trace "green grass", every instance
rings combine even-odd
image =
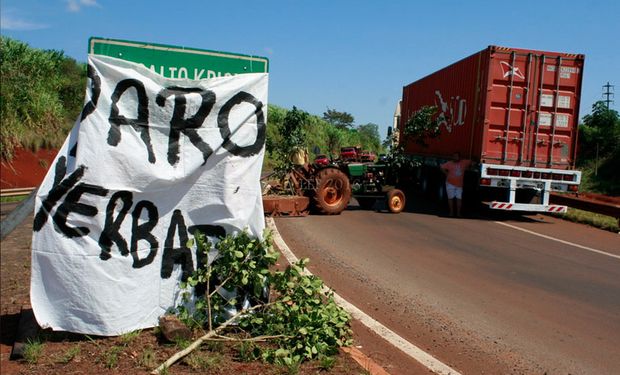
[[[250,362],[256,360],[260,355],[258,348],[255,343],[248,341],[242,341],[236,346],[237,352],[237,359],[243,362]]]
[[[614,232],[620,232],[620,227],[617,219],[609,216],[599,214],[581,210],[572,208],[569,208],[568,213],[563,214],[554,215],[563,219],[571,221],[589,225],[602,229]]]
[[[135,331],[129,332],[124,334],[120,336],[120,340],[124,347],[125,346],[129,346],[130,343],[141,334],[142,330],[137,330]]]
[[[603,157],[598,161],[598,173],[595,174],[595,165],[596,161],[592,160],[582,161],[576,168],[582,172],[582,177],[580,187],[580,191],[598,193],[608,195],[616,195],[620,194],[620,179],[618,178],[617,167],[620,160],[620,155],[613,155],[609,156]]]
[[[333,368],[336,363],[336,357],[330,356],[321,355],[318,359],[319,367],[320,370],[324,371],[328,371]]]
[[[184,358],[184,362],[191,368],[194,370],[209,370],[216,371],[220,369],[223,358],[222,354],[216,353],[207,353],[199,351],[196,351]]]
[[[117,346],[114,346],[108,350],[104,355],[104,364],[106,368],[111,369],[112,369],[118,366],[119,356],[123,349],[122,348]]]
[[[57,363],[61,363],[64,364],[68,363],[74,359],[74,358],[80,354],[81,350],[79,345],[75,345],[66,350],[63,354],[58,356],[56,360]]]
[[[157,360],[156,355],[154,350],[152,346],[148,346],[146,347],[145,347],[138,361],[139,365],[146,368],[153,368],[157,366]]]
[[[29,196],[27,195],[21,195],[17,196],[10,196],[0,197],[0,202],[3,203],[7,203],[20,202],[27,198]]]
[[[43,351],[44,345],[39,339],[30,340],[30,338],[25,345],[23,355],[25,360],[30,364],[37,364],[40,357]]]

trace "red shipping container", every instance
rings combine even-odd
[[[483,163],[541,168],[570,169],[574,167],[578,129],[580,96],[584,63],[584,55],[489,46],[481,51],[404,87],[400,122],[401,140],[404,125],[411,115],[423,106],[437,105],[441,131],[440,137],[426,140],[427,146],[422,146],[414,142],[409,142],[404,146],[407,154],[448,160],[456,150],[464,157]]]

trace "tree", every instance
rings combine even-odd
[[[334,126],[340,129],[349,129],[353,127],[354,117],[350,114],[346,112],[341,112],[328,108],[326,112],[323,113],[323,119]]]
[[[303,125],[307,121],[308,113],[304,111],[300,110],[293,106],[293,109],[287,113],[284,119],[281,134],[285,135],[283,145],[284,143],[285,152],[289,153],[295,149],[295,148],[303,146],[305,138],[305,134]]]
[[[620,147],[620,118],[617,111],[608,108],[603,101],[598,101],[592,105],[592,113],[583,117],[583,123],[580,127],[580,139],[582,155],[583,159],[595,158],[598,152],[598,157],[604,157],[613,153]]]
[[[272,104],[268,104],[268,117],[266,143],[266,150],[271,156],[275,153],[279,146],[283,141],[283,136],[280,132],[281,127],[282,128],[285,116],[288,111],[286,109],[276,106]]]
[[[339,149],[342,147],[344,138],[343,130],[337,128],[332,126],[328,126],[326,130],[326,137],[327,153],[332,157],[339,154]]]
[[[381,148],[381,142],[378,129],[378,125],[373,123],[367,123],[369,124],[360,125],[357,129],[360,136],[360,140],[366,149],[371,150],[375,152],[379,152]]]
[[[620,117],[617,111],[608,108],[603,101],[598,101],[592,105],[592,112],[584,117],[579,129],[579,147],[578,164],[583,173],[582,178],[582,187],[587,190],[612,195],[620,195],[620,176],[617,172],[620,161]]]
[[[306,133],[304,129],[304,125],[307,121],[308,117],[308,113],[298,109],[294,106],[292,110],[288,111],[279,127],[278,132],[281,137],[280,141],[274,144],[272,140],[268,143],[276,163],[275,167],[281,174],[285,174],[293,168],[291,157],[296,150],[304,149]]]

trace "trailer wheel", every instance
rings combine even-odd
[[[364,198],[360,197],[355,199],[358,201],[360,208],[364,209],[365,210],[369,210],[373,208],[375,204],[376,200],[375,198]]]
[[[397,189],[391,189],[387,194],[387,204],[388,210],[392,213],[400,213],[404,208],[406,203],[404,194],[401,190]]]
[[[446,199],[447,195],[445,188],[445,184],[439,183],[437,187],[437,198],[439,202],[443,202]]]
[[[421,180],[420,186],[422,194],[427,194],[429,189],[429,185],[428,178],[426,175],[424,175]]]
[[[335,168],[326,168],[319,171],[316,177],[317,182],[314,197],[314,201],[315,209],[320,213],[330,215],[340,214],[347,206],[351,196],[351,189],[348,177],[341,171]]]

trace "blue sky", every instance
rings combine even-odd
[[[129,1],[107,0],[1,0],[0,9],[2,34],[25,42],[34,47],[61,50],[79,61],[86,61],[87,40],[91,36],[142,41],[265,56],[270,59],[270,103],[290,108],[294,105],[313,114],[321,115],[328,108],[352,113],[357,124],[377,123],[384,138],[403,86],[490,45],[586,54],[580,116],[590,113],[592,103],[602,99],[602,86],[609,81],[620,92],[620,4],[617,0],[597,1],[423,1],[284,1]],[[620,94],[613,108],[620,108]]]

